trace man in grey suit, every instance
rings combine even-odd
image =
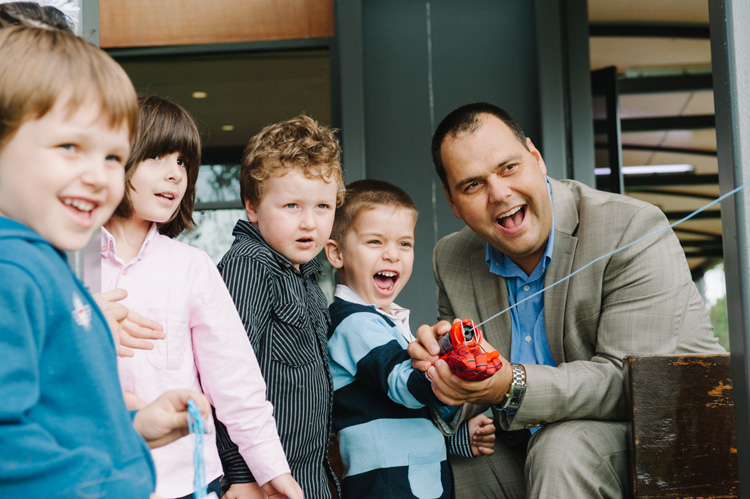
[[[597,258],[668,225],[660,209],[629,197],[602,192],[570,180],[557,181],[546,176],[546,166],[539,151],[505,110],[481,102],[456,109],[441,122],[433,136],[433,159],[450,207],[468,227],[439,241],[433,253],[433,271],[439,290],[439,324],[421,327],[409,350],[414,367],[428,372],[438,397],[448,404],[472,403],[464,418],[491,406],[499,436],[493,456],[454,460],[457,497],[552,497],[557,498],[622,497],[629,489],[626,435],[626,405],[621,360],[628,354],[710,353],[723,351],[714,338],[708,314],[691,276],[683,251],[672,230],[666,230],[598,262],[569,279],[524,302],[519,302]],[[438,360],[435,336],[447,331],[453,318],[470,318],[478,324],[517,302],[518,306],[483,325],[486,341],[502,355],[503,368],[486,381],[464,381],[451,374],[446,362]]]

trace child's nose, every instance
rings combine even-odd
[[[304,229],[312,229],[316,226],[314,214],[313,215],[312,210],[303,210],[302,213],[300,223],[300,227]]]
[[[81,178],[84,183],[98,188],[106,184],[108,180],[106,160],[90,159],[86,164]]]
[[[175,161],[170,162],[166,175],[167,180],[169,180],[173,182],[178,183],[182,180],[184,172],[181,166],[177,162],[177,160],[173,160]]]
[[[383,258],[388,261],[393,262],[398,260],[399,256],[397,248],[393,245],[388,244],[384,246]]]

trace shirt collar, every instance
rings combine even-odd
[[[262,236],[257,228],[252,223],[245,219],[239,219],[233,230],[233,236],[245,236],[255,241],[259,244],[268,249],[273,258],[282,268],[297,271],[293,266],[292,262],[288,259],[269,246]],[[299,271],[306,279],[314,274],[325,275],[324,267],[316,258],[314,258],[308,262],[301,264]]]
[[[395,323],[406,340],[410,342],[414,341],[414,337],[409,329],[409,320],[410,310],[402,307],[394,303],[391,304],[390,313],[376,307],[372,304],[366,302],[351,288],[342,284],[338,284],[335,288],[334,297],[353,303],[373,308],[379,313],[389,318]]]
[[[103,257],[110,257],[122,261],[116,255],[116,241],[114,237],[107,229],[102,226],[101,233],[101,253]],[[152,223],[145,239],[137,255],[133,260],[134,261],[140,260],[149,246],[159,235],[156,223]]]
[[[532,281],[538,279],[545,271],[551,262],[554,245],[555,224],[553,210],[553,218],[549,237],[547,241],[544,255],[531,275],[527,276],[525,272],[521,269],[509,258],[501,252],[492,247],[488,242],[486,245],[486,254],[485,261],[491,272],[504,278],[515,277],[520,277],[525,281]],[[552,201],[551,185],[545,176],[549,196]]]

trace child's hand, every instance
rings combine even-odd
[[[126,406],[128,410],[139,410],[145,408],[148,404],[138,396],[132,393],[128,392],[123,392],[123,396]]]
[[[475,457],[482,455],[491,455],[494,453],[495,427],[492,419],[482,414],[481,414],[469,420],[467,424],[470,437],[472,452]]]
[[[158,323],[142,316],[134,311],[117,302],[127,297],[127,291],[123,289],[116,289],[103,293],[95,293],[93,297],[104,314],[114,338],[118,356],[125,357],[131,357],[135,354],[130,348],[150,350],[154,348],[153,343],[146,340],[156,340],[164,338],[163,327]]]
[[[287,473],[278,476],[274,478],[267,483],[263,485],[263,491],[267,494],[269,499],[283,499],[287,498],[292,499],[303,499],[303,493],[300,487],[291,475]]]
[[[233,483],[223,496],[221,499],[267,499],[266,495],[256,482],[248,482],[246,483]]]
[[[164,393],[153,402],[137,412],[133,421],[133,425],[138,433],[143,437],[151,448],[156,448],[172,442],[189,433],[187,417],[187,403],[188,399],[194,400],[200,409],[203,417],[206,422],[206,426],[210,428],[213,420],[209,403],[204,395],[194,391],[184,390],[171,390]]]

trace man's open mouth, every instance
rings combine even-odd
[[[506,229],[511,230],[519,226],[524,220],[527,207],[526,205],[521,205],[510,210],[504,213],[497,218],[497,223],[501,226]]]

